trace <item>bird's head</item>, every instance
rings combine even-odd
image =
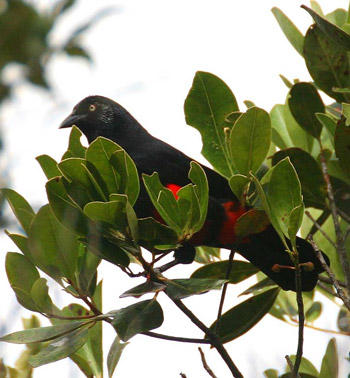
[[[99,136],[103,136],[108,138],[112,136],[116,136],[123,131],[126,132],[125,127],[127,127],[134,122],[137,122],[123,107],[114,101],[106,97],[96,95],[87,97],[74,106],[72,113],[61,123],[60,128],[67,128],[75,125],[81,130],[90,142]]]

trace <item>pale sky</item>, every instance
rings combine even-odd
[[[122,104],[154,135],[170,143],[195,159],[204,162],[200,154],[201,142],[198,132],[184,123],[183,104],[196,70],[208,71],[220,77],[229,85],[244,110],[243,101],[249,99],[268,111],[277,103],[284,103],[287,89],[277,74],[282,74],[290,79],[310,80],[303,60],[287,41],[270,11],[273,6],[280,7],[297,25],[303,33],[311,23],[311,18],[300,6],[302,1],[270,0],[219,0],[215,2],[204,0],[171,1],[151,0],[92,1],[81,0],[60,23],[51,38],[56,44],[63,40],[73,28],[103,7],[114,6],[117,11],[101,21],[84,36],[83,43],[92,55],[95,63],[91,66],[79,59],[56,58],[49,67],[49,80],[53,87],[53,95],[27,85],[20,86],[2,113],[10,187],[16,190],[37,207],[47,202],[44,187],[45,179],[34,157],[42,154],[49,154],[58,160],[66,148],[69,130],[58,130],[58,125],[76,103],[87,95],[98,94],[110,97]],[[179,377],[181,371],[191,378],[207,376],[201,364],[197,346],[152,339],[141,335],[134,337],[121,358],[115,376],[121,378],[139,376],[156,378]],[[285,364],[284,355],[296,353],[297,329],[267,315],[259,324],[246,334],[226,345],[231,357],[247,378],[262,377],[264,369],[275,368],[281,371]],[[142,282],[122,275],[110,264],[104,263],[99,271],[104,280],[104,311],[127,306],[136,300],[118,299],[119,294]],[[165,313],[165,324],[155,331],[167,334],[195,337],[203,335],[161,294],[159,299]],[[8,239],[1,238],[3,252],[0,256],[0,286],[2,302],[8,300],[8,311],[0,312],[0,324],[10,322],[12,331],[21,329],[20,321],[13,308],[14,295],[7,282],[4,269],[4,252],[17,250]],[[219,298],[218,291],[184,300],[186,304],[207,324],[211,324],[216,315]],[[305,329],[304,356],[310,359],[318,369],[329,339],[332,335]],[[82,377],[80,371],[66,360],[36,369],[34,377]],[[218,377],[229,377],[230,373],[216,352],[204,346],[208,363]],[[324,299],[327,309],[315,325],[336,330],[336,307]],[[237,295],[254,282],[250,280],[237,287],[231,285],[225,304],[226,310],[238,303]],[[1,344],[0,353],[10,365],[18,355],[19,347]],[[318,0],[326,13],[338,7],[347,8],[347,0]],[[192,265],[171,270],[171,277],[186,278],[196,267]],[[350,345],[344,336],[337,336],[341,359],[346,356]],[[106,326],[104,337],[106,354],[114,336],[114,331]],[[62,292],[52,289],[52,296],[63,304],[66,297]],[[341,360],[342,378],[349,369],[349,363]],[[49,1],[40,0],[40,6],[46,7]],[[227,257],[227,251],[223,251],[222,257]]]

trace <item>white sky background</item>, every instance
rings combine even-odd
[[[208,71],[220,76],[230,87],[244,110],[243,100],[249,99],[269,111],[275,103],[284,103],[287,90],[278,75],[282,74],[290,79],[310,80],[303,60],[287,41],[270,11],[273,6],[278,6],[305,32],[311,21],[310,16],[300,8],[302,1],[264,0],[226,1],[186,0],[171,1],[151,0],[91,1],[81,0],[60,23],[51,37],[58,44],[74,28],[98,10],[111,5],[119,11],[103,19],[84,36],[84,44],[92,54],[94,61],[92,66],[78,59],[56,58],[49,67],[49,80],[53,87],[53,95],[27,85],[21,85],[10,103],[3,109],[1,121],[3,125],[10,187],[18,191],[35,207],[47,202],[44,189],[45,179],[34,157],[46,153],[59,160],[66,148],[69,130],[57,130],[58,125],[76,103],[87,95],[98,94],[110,97],[122,104],[154,135],[170,143],[195,159],[204,162],[200,154],[201,144],[199,133],[184,123],[183,104],[196,70]],[[182,371],[190,378],[207,376],[201,364],[196,345],[177,343],[136,336],[127,347],[118,366],[115,376],[126,378],[137,376],[157,378],[178,377]],[[296,353],[297,329],[267,315],[254,329],[226,346],[232,358],[246,377],[261,377],[266,368],[277,368],[281,371],[285,364],[284,355]],[[127,306],[136,300],[118,299],[119,294],[142,282],[122,275],[110,264],[104,263],[99,273],[104,280],[104,311]],[[14,295],[7,282],[4,267],[5,251],[16,250],[9,240],[2,238],[0,260],[0,295],[3,306],[0,315],[0,326],[11,323],[11,331],[21,329],[20,318],[14,309]],[[202,337],[201,333],[161,294],[159,298],[165,313],[165,321],[159,332],[190,337]],[[218,291],[184,300],[186,304],[207,324],[211,324],[216,315],[219,298]],[[321,359],[331,335],[305,329],[304,355],[319,368]],[[65,360],[36,369],[34,377],[82,377],[78,369]],[[216,352],[204,346],[208,363],[219,377],[229,377],[230,373]],[[325,301],[328,306],[317,325],[335,330],[337,308]],[[0,344],[0,355],[11,364],[18,356],[19,346]],[[228,309],[238,302],[237,295],[253,282],[251,280],[238,288],[230,287],[224,308]],[[319,1],[326,13],[338,7],[347,8],[347,0]],[[169,273],[172,277],[187,277],[196,267],[192,265],[176,268]],[[341,360],[349,350],[349,341],[342,335],[337,338]],[[107,351],[115,332],[108,326],[103,333]],[[66,296],[58,291],[52,290],[52,295],[63,304]],[[345,377],[350,365],[342,360],[340,377]],[[45,8],[51,2],[42,0],[36,2]]]

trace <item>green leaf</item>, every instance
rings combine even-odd
[[[316,86],[338,102],[347,102],[347,95],[334,92],[333,87],[345,88],[350,87],[349,62],[346,50],[332,41],[318,26],[313,26],[308,29],[305,37],[304,50],[304,56],[308,70],[315,83]]]
[[[202,153],[207,160],[222,174],[227,177],[232,176],[233,172],[225,139],[225,135],[224,128],[228,126],[224,122],[227,115],[231,113],[239,110],[236,99],[227,85],[215,75],[205,72],[198,71],[195,75],[191,89],[186,99],[184,108],[187,124],[197,129],[202,134],[203,146]]]
[[[251,286],[240,294],[238,295],[240,296],[242,295],[253,294],[251,293],[255,294],[264,290],[267,288],[274,286],[275,287],[278,285],[273,281],[269,278],[267,277],[259,281],[255,284]]]
[[[277,222],[279,228],[281,229],[285,236],[289,237],[288,231],[290,215],[294,208],[302,205],[302,201],[301,188],[299,180],[295,170],[288,157],[279,162],[273,169],[269,185],[268,201],[270,205],[272,219],[274,226]]]
[[[229,184],[232,191],[239,200],[241,201],[243,200],[243,196],[249,182],[250,181],[248,177],[240,174],[236,174],[232,176],[231,176],[229,180]]]
[[[309,308],[305,314],[306,321],[308,322],[312,322],[319,318],[320,314],[321,316],[322,308],[322,303],[320,302],[314,302],[310,308]]]
[[[320,113],[315,113],[315,116],[327,131],[329,135],[329,139],[333,148],[334,148],[334,136],[337,124],[333,118],[326,114]]]
[[[309,8],[304,5],[300,6],[307,11],[312,17],[317,25],[327,36],[330,39],[336,44],[347,50],[350,50],[350,35],[349,35],[341,29],[316,13],[316,12]]]
[[[139,333],[160,327],[163,322],[163,313],[162,309],[156,300],[152,299],[139,302],[119,310],[114,311],[112,315],[113,319],[112,323],[116,330],[120,338],[124,341],[128,340]]]
[[[34,284],[40,277],[39,273],[33,263],[29,261],[26,257],[21,254],[17,253],[9,252],[6,256],[6,260],[5,264],[7,276],[10,284],[16,295],[18,302],[24,307],[30,310],[34,311],[38,311],[38,307],[33,299],[31,295],[31,289]]]
[[[319,373],[315,367],[309,360],[304,357],[302,357],[299,369],[299,372],[303,374],[307,374],[310,376],[319,377]],[[295,363],[296,357],[295,355],[291,355],[289,356],[293,364]],[[288,371],[290,371],[289,366],[287,368]]]
[[[346,307],[343,305],[339,311],[337,321],[337,325],[339,329],[340,330],[344,332],[350,332],[350,314]]]
[[[292,210],[289,216],[288,232],[288,236],[295,251],[297,249],[296,242],[296,236],[298,231],[301,226],[304,214],[304,205],[302,204],[292,209]]]
[[[220,280],[216,279],[206,278],[191,278],[189,279],[179,279],[169,280],[165,283],[167,284],[166,293],[172,298],[177,299],[181,299],[186,298],[190,296],[204,293],[211,290],[218,290],[227,281],[224,279]]]
[[[193,185],[189,184],[180,189],[177,193],[178,197],[177,201],[180,217],[182,221],[181,227],[184,231],[184,234],[192,234],[198,231],[202,227],[198,228],[199,223],[203,221],[200,220],[200,207],[198,198]],[[205,207],[207,207],[207,203],[204,203]]]
[[[279,292],[280,288],[273,288],[258,295],[254,296],[232,308],[221,316],[218,326],[216,321],[211,325],[210,329],[215,330],[223,343],[231,341],[242,335],[250,329],[261,320],[264,315],[269,311],[275,300]]]
[[[30,294],[33,300],[40,312],[45,313],[51,314],[55,311],[53,311],[54,306],[48,292],[47,280],[44,278],[38,278],[34,283],[31,288]]]
[[[37,342],[41,342],[53,340],[65,335],[81,327],[86,324],[91,323],[91,321],[85,321],[74,321],[67,323],[46,327],[34,328],[16,332],[0,337],[0,341],[18,344],[25,344]]]
[[[272,158],[272,165],[275,166],[280,161],[288,156],[296,171],[301,184],[302,193],[306,208],[307,207],[314,207],[322,209],[325,207],[326,193],[326,188],[321,169],[315,159],[308,153],[298,148],[288,148],[290,149],[281,150],[275,153]]]
[[[205,246],[201,246],[199,247],[195,247],[196,250],[195,261],[201,264],[207,264],[212,262],[215,258],[219,258],[220,260],[220,248],[217,248]]]
[[[86,343],[88,335],[88,329],[85,327],[81,327],[55,340],[35,355],[29,357],[29,361],[30,365],[34,367],[38,367],[46,364],[60,360],[67,357],[71,355],[79,349]]]
[[[279,8],[275,7],[270,11],[272,11],[283,32],[289,41],[298,53],[303,56],[303,49],[304,37],[297,27],[293,23]]]
[[[147,293],[157,293],[155,292],[163,291],[166,287],[166,285],[161,283],[154,282],[150,280],[147,280],[146,282],[130,289],[120,295],[120,298],[129,297],[133,297],[138,298]]]
[[[5,230],[5,232],[20,250],[26,258],[27,257],[32,263],[34,262],[32,257],[31,254],[30,250],[28,246],[28,238],[22,235],[18,234],[12,234]]]
[[[122,151],[123,149],[118,145],[110,140],[103,137],[97,137],[89,146],[86,152],[86,159],[90,164],[88,168],[94,176],[97,182],[106,190],[105,194],[119,193],[120,183],[118,179],[118,175],[116,171],[110,162],[111,156],[117,151]]]
[[[59,168],[65,177],[74,185],[79,187],[81,191],[85,192],[87,194],[83,196],[86,197],[86,201],[81,201],[81,198],[78,197],[77,201],[81,206],[85,205],[88,201],[104,200],[105,198],[104,194],[102,190],[99,186],[96,181],[87,168],[85,159],[77,158],[67,158],[59,163]]]
[[[200,215],[199,220],[195,226],[195,229],[199,231],[202,227],[206,219],[209,195],[209,191],[208,182],[207,178],[203,169],[199,164],[194,161],[191,161],[191,167],[188,176],[194,185],[194,189],[196,194],[198,198]],[[178,195],[180,196],[180,191],[179,190]]]
[[[64,155],[63,154],[62,160],[68,158],[85,158],[86,148],[81,143],[80,139],[82,135],[82,132],[75,126],[74,125],[71,129],[71,133],[70,133],[68,149]]]
[[[315,0],[310,0],[310,4],[312,9],[317,13],[322,16],[323,16],[323,12],[321,7],[319,3]]]
[[[238,218],[235,227],[235,234],[238,241],[242,241],[242,240],[250,235],[259,233],[265,230],[270,223],[270,221],[265,211],[256,209],[251,209],[246,212]]]
[[[335,153],[339,160],[339,163],[344,172],[350,177],[350,167],[349,163],[350,155],[350,127],[346,125],[345,121],[343,118],[337,125],[335,132]]]
[[[264,371],[264,376],[267,378],[279,378],[279,375],[277,370],[275,369],[268,369]]]
[[[292,115],[301,127],[310,134],[317,139],[319,139],[321,134],[322,126],[315,115],[315,113],[325,113],[325,107],[320,96],[317,91],[317,90],[311,83],[301,82],[294,85],[291,90],[288,102]]]
[[[120,337],[116,336],[109,350],[107,358],[107,366],[109,378],[111,378],[120,359],[122,353],[124,349],[129,343],[121,343],[120,341]]]
[[[176,200],[172,192],[161,184],[158,173],[156,171],[151,175],[142,174],[144,185],[153,204],[160,215],[165,222],[180,236],[182,229],[182,224],[183,220],[181,217]]]
[[[134,205],[138,197],[140,188],[139,183],[139,178],[137,169],[135,164],[128,154],[123,150],[118,150],[111,155],[110,162],[115,169],[118,176],[119,184],[119,193],[126,194],[131,205]]]
[[[48,180],[54,177],[62,175],[61,174],[61,173],[57,166],[58,163],[51,157],[47,155],[41,155],[37,157],[36,158]]]
[[[240,174],[247,175],[251,170],[254,174],[265,159],[270,146],[271,138],[271,123],[268,113],[262,109],[255,107],[253,107],[248,109],[246,113],[243,114],[238,118],[233,127],[230,134],[230,152],[236,168]]]
[[[46,185],[46,189],[51,209],[59,221],[66,227],[70,230],[84,236],[89,232],[90,227],[90,223],[88,219],[85,215],[80,207],[74,202],[71,199],[68,195],[65,186],[64,186],[62,177],[57,177],[48,181]]]
[[[138,220],[139,236],[139,243],[145,246],[153,247],[161,249],[171,249],[171,246],[175,247],[178,241],[177,234],[169,227],[158,222],[152,218],[143,218]]]
[[[231,283],[235,284],[241,282],[256,273],[260,270],[250,263],[242,261],[236,260],[232,261],[231,270],[227,279],[226,277],[228,268],[231,263],[227,260],[207,264],[201,267],[192,273],[191,279],[204,279],[227,280]]]
[[[1,189],[1,193],[8,202],[13,212],[17,218],[26,233],[28,233],[29,228],[35,214],[32,208],[29,204],[23,197],[13,190],[4,188]]]
[[[45,204],[38,212],[32,222],[28,235],[29,236],[28,243],[32,256],[37,266],[53,278],[59,281],[63,276],[74,282],[76,281],[76,274],[79,246],[76,235],[72,233],[60,224],[53,214],[49,206]]]
[[[89,296],[93,295],[95,288],[96,282],[97,268],[100,263],[101,259],[92,253],[87,249],[85,245],[80,244],[79,248],[78,269],[78,286],[83,293]]]
[[[332,338],[329,342],[327,346],[326,352],[322,360],[321,368],[319,376],[319,378],[337,378],[338,376],[338,357],[336,343],[336,339]]]

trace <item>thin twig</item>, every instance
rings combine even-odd
[[[346,285],[348,291],[350,294],[350,265],[346,253],[344,238],[340,225],[338,217],[338,210],[335,201],[334,194],[327,168],[326,160],[324,156],[322,146],[320,141],[321,152],[320,153],[320,159],[323,176],[326,184],[329,203],[330,208],[333,220],[335,230],[337,243],[337,250],[344,273]]]
[[[337,246],[336,244],[328,235],[321,227],[318,223],[317,220],[315,220],[309,211],[305,211],[306,216],[312,221],[315,227],[328,241],[334,248],[337,248]],[[313,235],[312,234],[311,231],[309,234]]]
[[[341,299],[346,307],[350,312],[350,300],[344,292],[331,269],[330,268],[325,261],[323,256],[313,239],[312,236],[309,236],[309,240],[317,256],[320,261],[322,266],[328,275],[332,282],[335,288],[338,295]]]
[[[325,291],[329,294],[335,297],[338,297],[339,298],[338,294],[334,291],[333,287],[332,285],[330,289],[326,284],[325,284],[321,282],[319,282],[318,281],[317,286],[320,288]]]
[[[289,356],[287,355],[286,354],[285,358],[289,367],[291,371],[292,373],[294,369],[294,368],[293,364]],[[296,375],[297,378],[300,378],[300,376],[298,372]]]
[[[299,258],[297,250],[295,256],[295,277],[296,293],[296,297],[298,309],[298,319],[299,323],[298,330],[298,343],[296,357],[294,365],[292,372],[292,377],[298,377],[299,375],[298,373],[302,357],[303,351],[304,324],[305,320],[304,311],[304,307],[302,294],[301,275],[301,269],[299,263]]]
[[[328,218],[330,214],[330,211],[327,209],[323,211],[320,216],[316,219],[316,223],[321,227]],[[311,228],[309,232],[309,234],[314,235],[315,233],[318,229],[315,224],[315,221]]]
[[[211,344],[211,341],[207,339],[190,338],[173,336],[156,333],[154,332],[146,331],[140,333],[144,335],[155,338],[167,340],[172,341],[189,343],[204,344]]]
[[[179,309],[199,328],[204,332],[207,337],[211,341],[211,345],[216,348],[216,349],[230,370],[232,374],[235,378],[243,378],[243,376],[238,369],[227,352],[222,343],[219,337],[211,330],[204,325],[189,309],[185,306],[181,300],[168,296]]]
[[[348,336],[350,335],[350,332],[340,331],[331,330],[318,327],[314,326],[310,324],[306,323],[305,325],[304,323],[304,327],[312,329],[318,331],[326,333],[332,333],[332,334]],[[292,318],[289,318],[291,322],[287,321],[286,320],[287,324],[288,324],[292,326],[298,326],[298,321]],[[294,323],[291,323],[292,322]]]
[[[332,284],[333,286],[333,281],[328,277],[326,277],[322,275],[319,276],[319,281],[321,281],[325,283]],[[344,282],[338,280],[339,287],[340,286],[344,288],[346,288],[346,286]]]
[[[180,374],[181,378],[187,378],[185,374],[181,372]]]
[[[215,332],[218,333],[219,327],[219,323],[222,313],[225,298],[229,282],[225,282],[223,286],[221,295],[220,302],[218,310],[217,319],[215,327]],[[236,251],[232,250],[230,252],[228,265],[225,276],[225,279],[228,280],[232,269],[234,254],[235,256],[235,252]]]
[[[217,378],[216,376],[211,369],[207,363],[204,353],[200,347],[198,347],[199,353],[200,351],[201,359],[202,363],[204,368],[212,378]]]
[[[350,216],[348,216],[345,212],[338,208],[339,209],[337,209],[340,216],[348,223],[350,223]]]

